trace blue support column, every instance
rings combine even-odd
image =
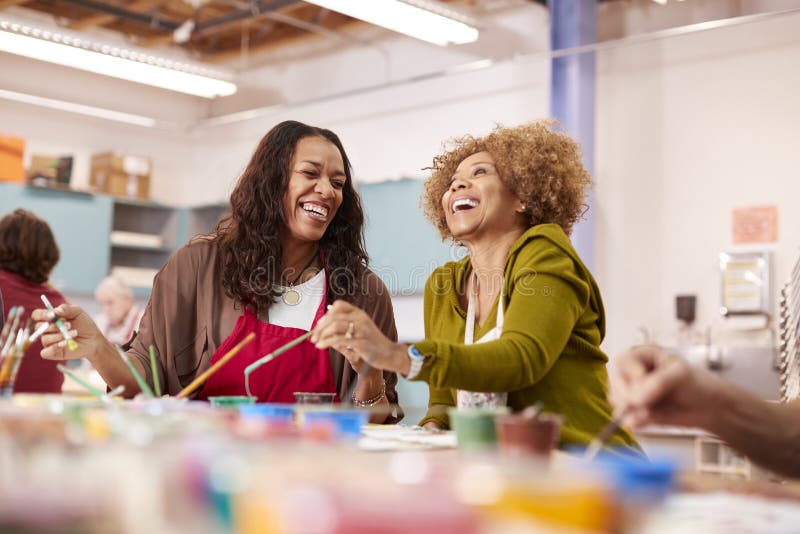
[[[570,135],[580,143],[585,167],[594,178],[594,147],[596,72],[594,51],[553,58],[551,64],[550,112],[552,117],[558,120]],[[551,49],[558,50],[594,43],[597,35],[597,0],[549,0]],[[573,229],[572,241],[588,268],[593,271],[595,252],[595,227],[592,206],[595,195],[591,192],[588,201],[590,208],[585,219]]]

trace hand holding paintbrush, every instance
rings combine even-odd
[[[31,315],[32,319],[37,322],[33,337],[40,337],[43,347],[41,354],[44,359],[59,360],[89,358],[99,352],[106,345],[112,349],[90,317],[80,307],[70,304],[62,304],[55,308],[34,310]],[[75,350],[70,350],[68,339],[71,339]],[[58,321],[63,327],[59,328]]]

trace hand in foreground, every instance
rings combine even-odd
[[[709,372],[693,367],[684,360],[655,346],[639,346],[631,349],[617,359],[617,371],[621,378],[613,394],[615,413],[623,415],[622,423],[627,426],[636,427],[651,423],[686,426],[707,427],[709,418],[713,417],[717,391],[720,380]]]
[[[409,365],[407,349],[402,345],[393,342],[386,337],[364,311],[344,301],[336,301],[329,309],[324,317],[319,320],[310,341],[320,349],[332,348],[341,353],[346,357],[357,373],[365,362],[377,369],[388,370],[407,374]]]
[[[45,359],[58,360],[88,358],[96,353],[100,345],[107,342],[93,321],[86,312],[76,305],[63,304],[55,308],[55,315],[61,318],[70,334],[78,344],[77,350],[73,351],[68,350],[65,339],[55,324],[51,323],[41,338],[43,349],[40,356]],[[46,309],[38,309],[33,311],[31,316],[37,323],[37,328],[44,322],[52,320],[53,314]]]

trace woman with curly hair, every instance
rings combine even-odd
[[[137,336],[131,342],[127,354],[150,384],[154,383],[147,350],[153,344],[159,357],[158,378],[169,394],[177,393],[251,332],[257,335],[240,353],[207,381],[197,397],[245,394],[244,368],[271,351],[312,329],[334,299],[343,299],[364,310],[387,339],[397,339],[390,296],[384,285],[368,268],[363,239],[364,214],[352,181],[350,162],[338,137],[333,132],[289,120],[277,125],[263,137],[231,196],[231,214],[221,221],[212,235],[197,237],[174,254],[158,274]],[[403,417],[397,406],[397,418],[387,414],[397,403],[395,372],[367,369],[356,357],[350,364],[341,351],[320,349],[306,341],[251,374],[250,390],[260,401],[294,402],[293,392],[337,393],[340,400],[350,391],[355,405],[383,406],[386,410],[372,418],[383,423]],[[59,307],[55,312],[70,321],[81,349],[69,353],[56,331],[43,337],[42,357],[52,359],[87,357],[112,388],[124,383],[128,396],[140,391],[123,362],[84,312],[74,306]],[[36,320],[46,320],[46,312],[39,309]]]
[[[470,255],[459,261],[450,262],[435,270],[427,281],[424,294],[425,340],[411,345],[398,344],[382,335],[365,313],[348,303],[338,301],[318,325],[312,338],[319,348],[351,346],[358,357],[376,367],[398,372],[410,379],[428,381],[430,393],[429,410],[420,424],[432,428],[448,428],[447,407],[507,406],[516,412],[541,401],[544,410],[564,415],[560,445],[587,445],[613,417],[607,395],[607,357],[599,348],[605,332],[604,310],[598,286],[567,237],[586,209],[585,198],[591,180],[581,161],[579,147],[572,139],[551,129],[549,122],[539,121],[512,128],[499,127],[483,138],[468,136],[454,140],[452,148],[434,159],[431,178],[426,182],[423,202],[426,214],[444,237],[466,247]],[[609,440],[610,445],[639,451],[634,439],[627,431],[619,430]]]

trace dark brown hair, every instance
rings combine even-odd
[[[579,220],[588,208],[585,199],[592,179],[583,165],[579,145],[568,136],[553,129],[554,120],[540,120],[509,128],[498,126],[485,137],[466,136],[450,140],[446,145],[449,149],[434,158],[432,166],[432,174],[425,184],[422,202],[426,216],[435,224],[443,238],[452,238],[441,202],[443,196],[450,186],[451,179],[458,165],[466,158],[476,153],[485,151],[492,155],[501,180],[525,205],[528,227],[546,223],[558,224],[569,235],[575,222]]]
[[[319,243],[328,273],[328,289],[332,298],[352,299],[368,264],[363,235],[364,215],[359,197],[354,188],[350,162],[338,136],[329,130],[311,126],[295,121],[285,121],[272,128],[261,140],[231,195],[231,214],[220,221],[216,227],[214,239],[220,247],[222,267],[222,283],[228,296],[242,303],[253,305],[261,312],[268,310],[278,294],[274,288],[281,271],[282,249],[279,234],[287,225],[281,202],[289,183],[291,163],[297,143],[305,137],[322,137],[335,145],[342,157],[346,179],[342,192],[343,201]]]
[[[33,213],[22,209],[17,209],[12,213],[0,219],[0,269],[12,272],[36,283],[43,283],[47,281],[53,269],[59,260],[60,252],[53,234],[48,224]]]

